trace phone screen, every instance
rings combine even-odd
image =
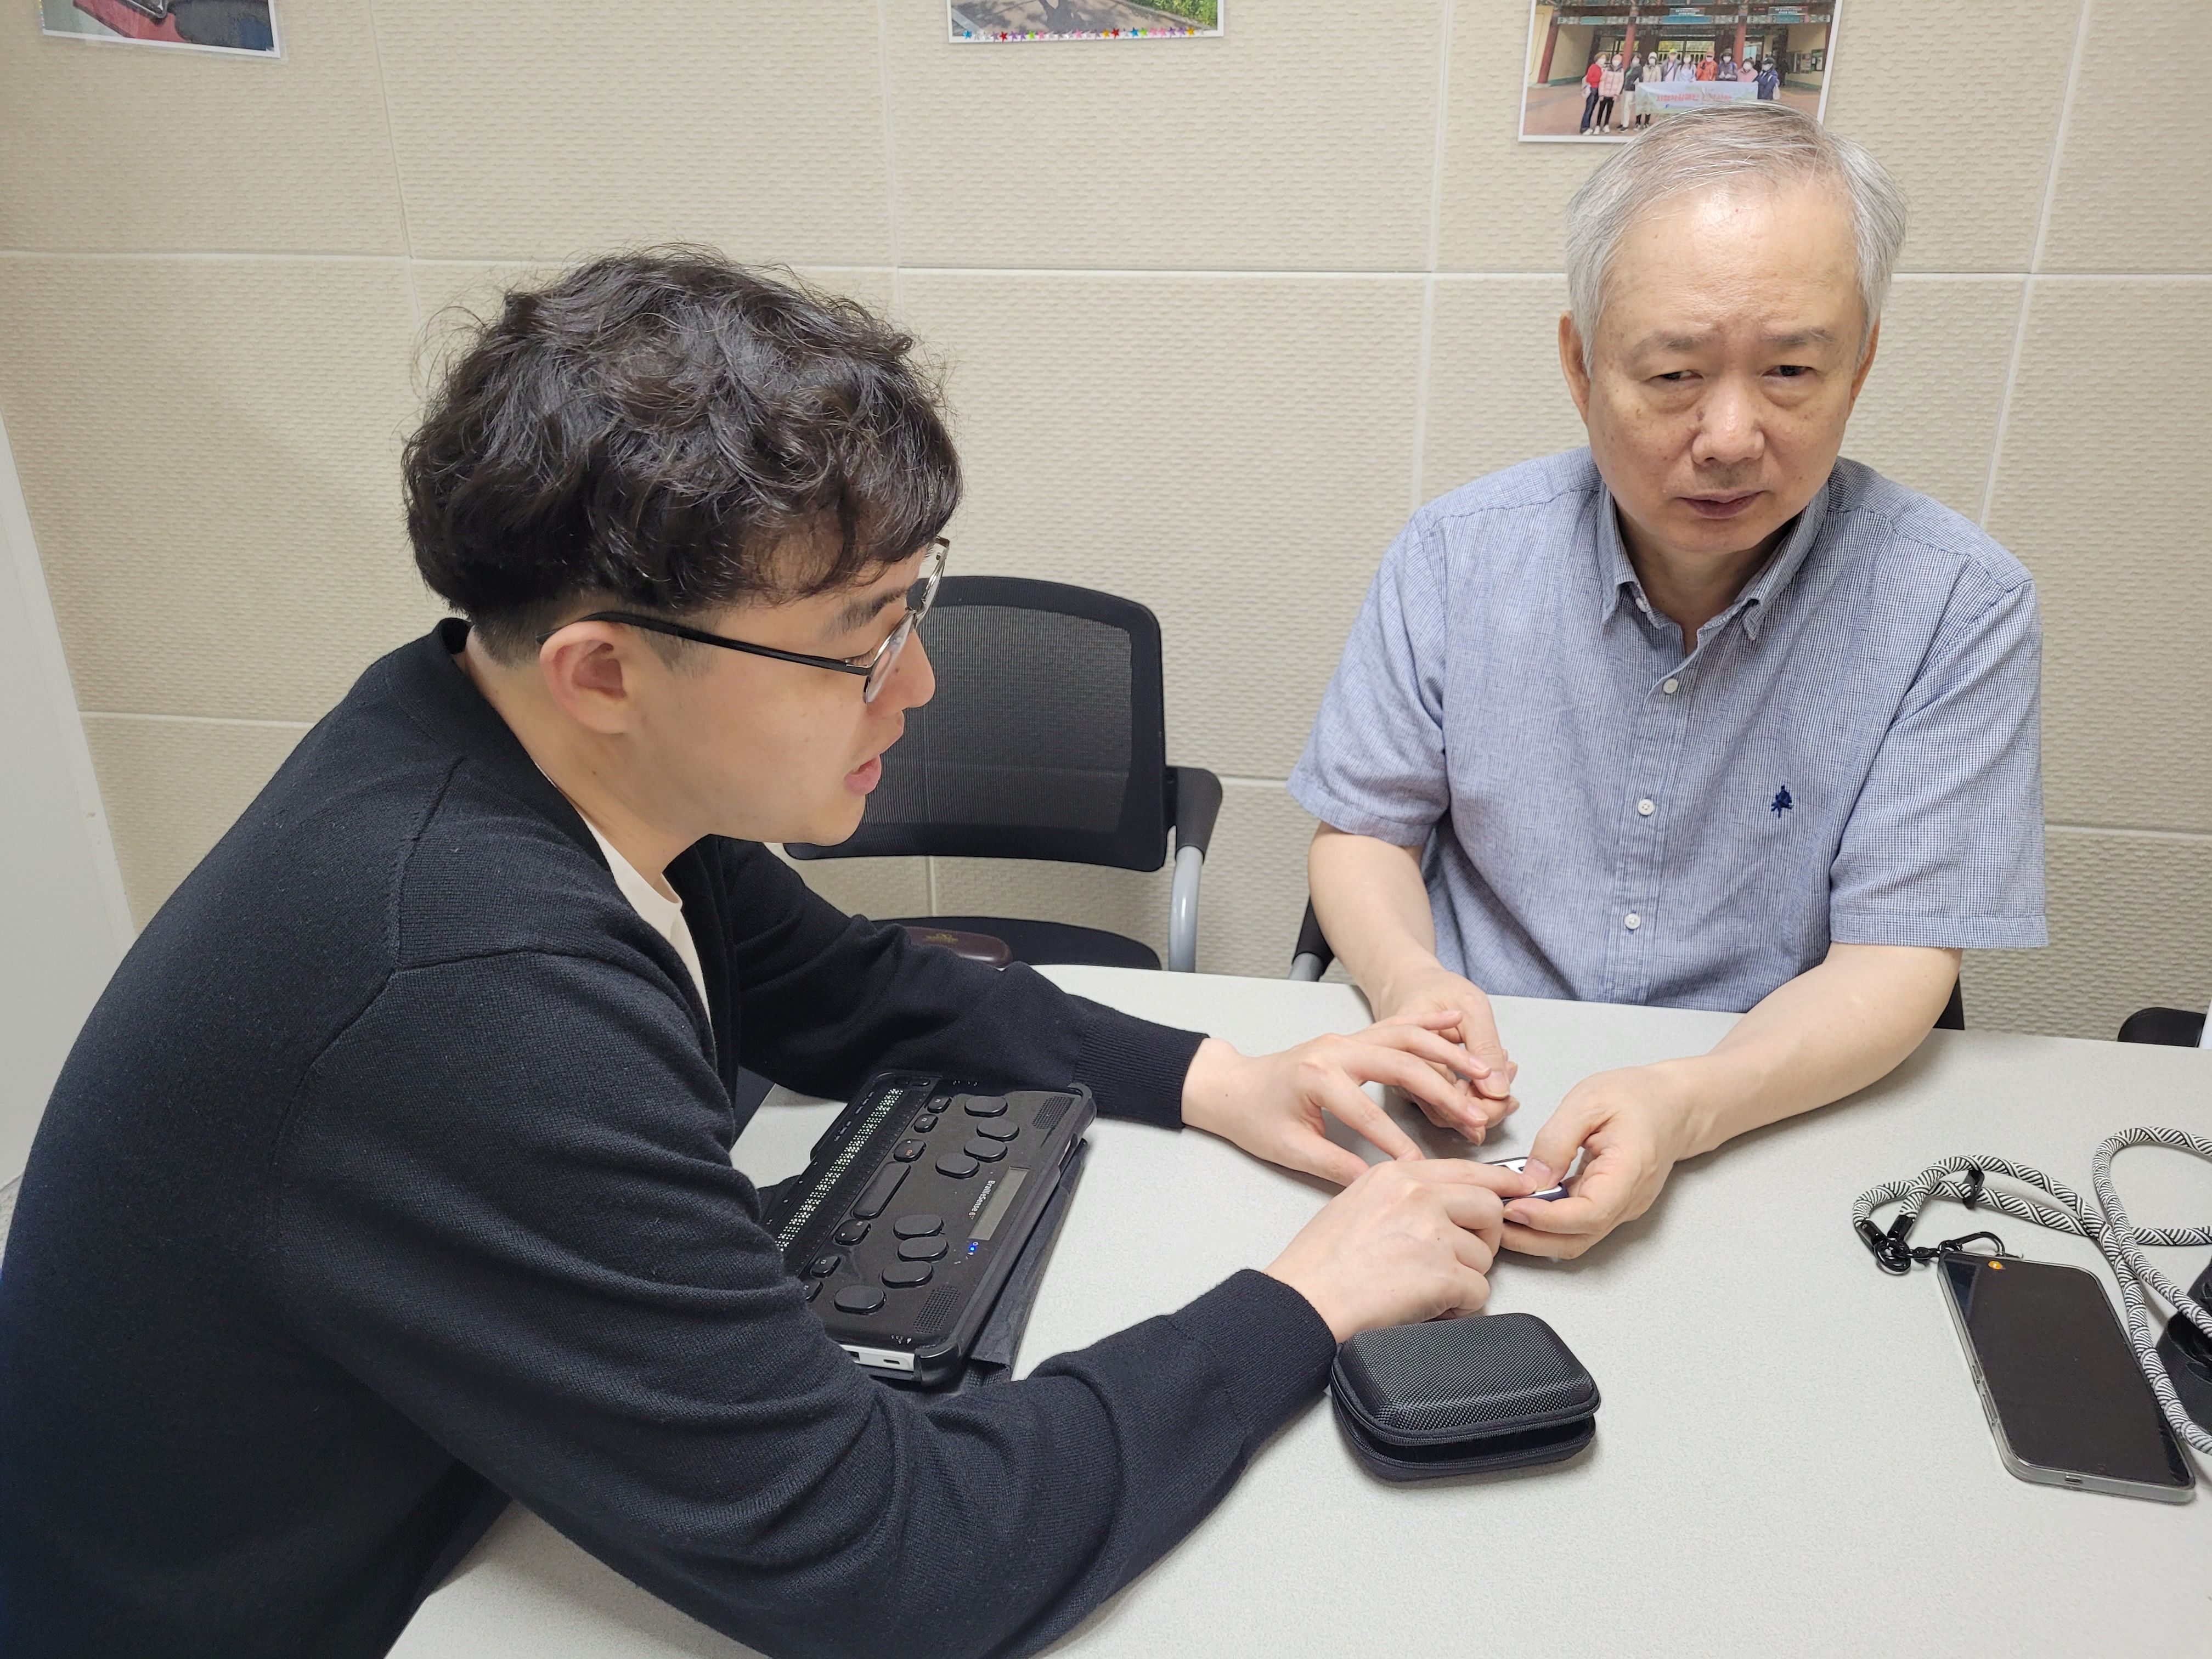
[[[1938,1265],[2008,1445],[2027,1464],[2148,1486],[2186,1489],[2194,1474],[2169,1429],[2098,1279],[2077,1268],[2021,1260],[1947,1253]]]

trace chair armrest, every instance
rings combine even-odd
[[[1223,790],[1218,777],[1208,769],[1184,766],[1170,768],[1172,823],[1176,832],[1176,850],[1194,847],[1202,856],[1206,854],[1223,801]]]
[[[1296,981],[1319,981],[1334,959],[1334,952],[1323,933],[1310,898],[1306,906],[1294,951],[1292,965],[1288,978]]]
[[[1170,769],[1170,802],[1176,839],[1170,900],[1168,965],[1170,971],[1195,972],[1199,895],[1203,864],[1222,802],[1222,789],[1217,776],[1203,768],[1179,767]]]

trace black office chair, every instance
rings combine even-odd
[[[2117,1035],[2119,1042],[2191,1048],[2212,1048],[2212,1042],[2207,1042],[2208,1013],[2154,1006],[2138,1010],[2125,1018]]]
[[[1310,899],[1306,906],[1288,977],[1293,980],[1318,981],[1334,959],[1334,952],[1324,936]],[[1965,1030],[1961,984],[1955,981],[1950,998],[1931,1029],[1951,1030]]]
[[[1175,831],[1175,870],[1170,902],[1168,968],[1194,972],[1200,874],[1222,799],[1219,781],[1207,769],[1166,765],[1160,633],[1154,614],[1137,602],[1078,586],[1025,579],[969,575],[943,580],[923,635],[938,683],[933,701],[908,714],[905,737],[884,757],[884,775],[855,836],[837,846],[786,845],[793,859],[916,855],[1055,860],[1150,872],[1166,862],[1169,830]],[[994,936],[1018,962],[1160,968],[1159,957],[1146,944],[1101,929],[1020,918],[944,916],[896,919],[909,928]]]

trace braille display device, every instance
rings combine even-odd
[[[1087,1087],[1000,1092],[925,1073],[892,1073],[872,1078],[813,1148],[806,1171],[779,1189],[765,1221],[829,1333],[863,1368],[887,1380],[936,1387],[957,1377],[1032,1233],[1039,1225],[1096,1111]]]

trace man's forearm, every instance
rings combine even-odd
[[[1688,1156],[1708,1152],[1743,1133],[1832,1102],[1880,1079],[1918,1047],[1947,1000],[1958,972],[1959,951],[1899,946],[1836,945],[1820,964],[1783,985],[1751,1009],[1712,1051],[1704,1055],[1660,1063],[1656,1068],[1672,1074],[1686,1102]]]
[[[1373,837],[1349,834],[1322,824],[1318,830],[1309,852],[1310,887],[1318,921],[1339,962],[1378,1005],[1392,979],[1437,966],[1434,921],[1420,871],[1420,848],[1398,847]]]

